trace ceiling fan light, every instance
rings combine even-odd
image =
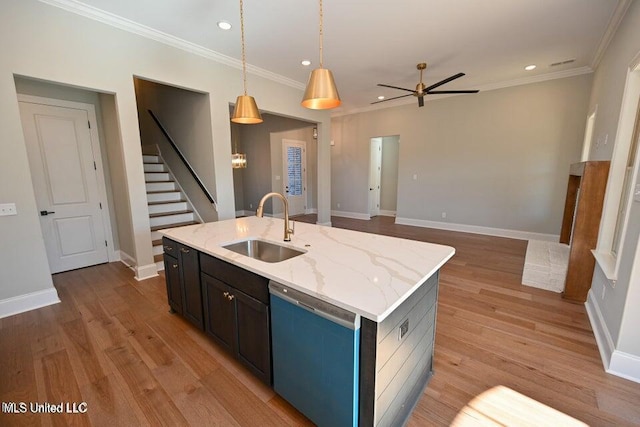
[[[341,102],[335,82],[331,71],[323,68],[319,68],[312,71],[301,103],[302,106],[311,109],[331,109],[339,106]]]
[[[237,97],[235,108],[231,121],[235,123],[244,124],[253,124],[262,123],[263,121],[255,100],[252,96],[242,95]]]

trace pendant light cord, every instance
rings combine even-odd
[[[323,68],[323,13],[322,0],[319,0],[320,15],[319,32],[319,45],[320,67],[318,68]]]
[[[241,34],[241,52],[242,56],[243,76],[243,81],[244,95],[247,96],[247,86],[246,69],[245,46],[244,24],[243,7],[243,0],[240,0],[240,12]]]

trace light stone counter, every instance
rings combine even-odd
[[[291,242],[283,242],[283,220],[276,218],[259,218],[254,216],[163,230],[162,235],[198,250],[358,314],[375,322],[381,322],[418,288],[428,278],[437,272],[456,252],[452,247],[304,223],[296,222]],[[302,255],[277,263],[268,263],[235,253],[221,246],[249,238],[256,238],[306,251]]]

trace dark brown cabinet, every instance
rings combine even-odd
[[[202,273],[201,278],[204,307],[204,331],[219,344],[225,348],[266,384],[271,384],[271,346],[268,289],[268,280],[262,277],[207,255],[201,254]]]
[[[200,281],[199,252],[189,247],[163,237],[164,256],[168,301],[171,308],[182,315],[199,328],[203,330],[203,316],[202,297],[200,285]]]
[[[180,280],[180,271],[178,261],[175,257],[168,255],[165,251],[164,258],[165,273],[168,302],[172,311],[182,314],[182,294]]]

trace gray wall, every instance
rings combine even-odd
[[[382,138],[382,157],[381,178],[380,201],[380,209],[386,211],[396,211],[397,205],[398,168],[399,156],[399,136],[387,136]]]
[[[138,119],[140,124],[141,138],[143,146],[158,145],[164,159],[196,210],[205,222],[216,221],[218,217],[216,210],[160,131],[147,110],[152,109],[205,186],[215,199],[215,171],[213,165],[213,139],[211,129],[209,98],[207,95],[141,79],[135,79],[136,96],[138,108]]]
[[[408,105],[333,118],[332,177],[332,208],[357,213],[367,213],[369,138],[381,135],[400,135],[397,217],[442,222],[441,213],[447,212],[447,221],[452,223],[557,235],[560,229],[569,164],[579,161],[592,76],[587,75],[573,77],[425,102],[424,108]]]
[[[273,191],[282,192],[281,187],[274,186],[275,175],[282,175],[281,168],[274,168],[273,163],[281,165],[281,147],[279,153],[276,148],[272,149],[271,134],[314,126],[307,122],[271,114],[262,114],[264,122],[259,124],[239,126],[238,143],[238,149],[247,155],[247,168],[234,171],[234,188],[237,193],[243,193],[242,207],[236,206],[236,210],[255,211],[260,200],[266,193]],[[273,214],[272,202],[270,199],[265,205],[265,213]],[[313,154],[317,151],[314,147]]]
[[[279,192],[284,194],[283,181],[284,183],[282,139],[287,139],[301,141],[306,141],[306,147],[307,179],[306,185],[307,197],[306,203],[307,209],[313,209],[317,208],[317,143],[313,136],[313,127],[307,127],[283,132],[272,133],[270,138],[271,144],[271,168],[273,172],[272,177],[272,191]],[[273,209],[273,214],[278,214],[283,213],[283,207],[281,203],[277,203]],[[279,175],[280,179],[276,179]]]
[[[593,296],[601,313],[606,331],[610,336],[614,349],[624,352],[636,358],[640,357],[640,311],[636,308],[640,300],[640,203],[632,201],[623,245],[619,253],[620,265],[617,280],[614,285],[607,279],[600,266],[596,264],[592,286]],[[631,4],[626,15],[595,72],[590,107],[590,112],[597,107],[597,113],[594,128],[594,141],[603,140],[606,135],[609,143],[592,144],[590,160],[608,160],[612,158],[620,115],[627,74],[630,65],[640,54],[640,2],[636,1]],[[640,176],[636,160],[636,185],[640,183]],[[619,198],[619,195],[607,194],[607,198],[612,197]],[[601,227],[600,238],[604,235]],[[602,292],[605,289],[604,299]]]

